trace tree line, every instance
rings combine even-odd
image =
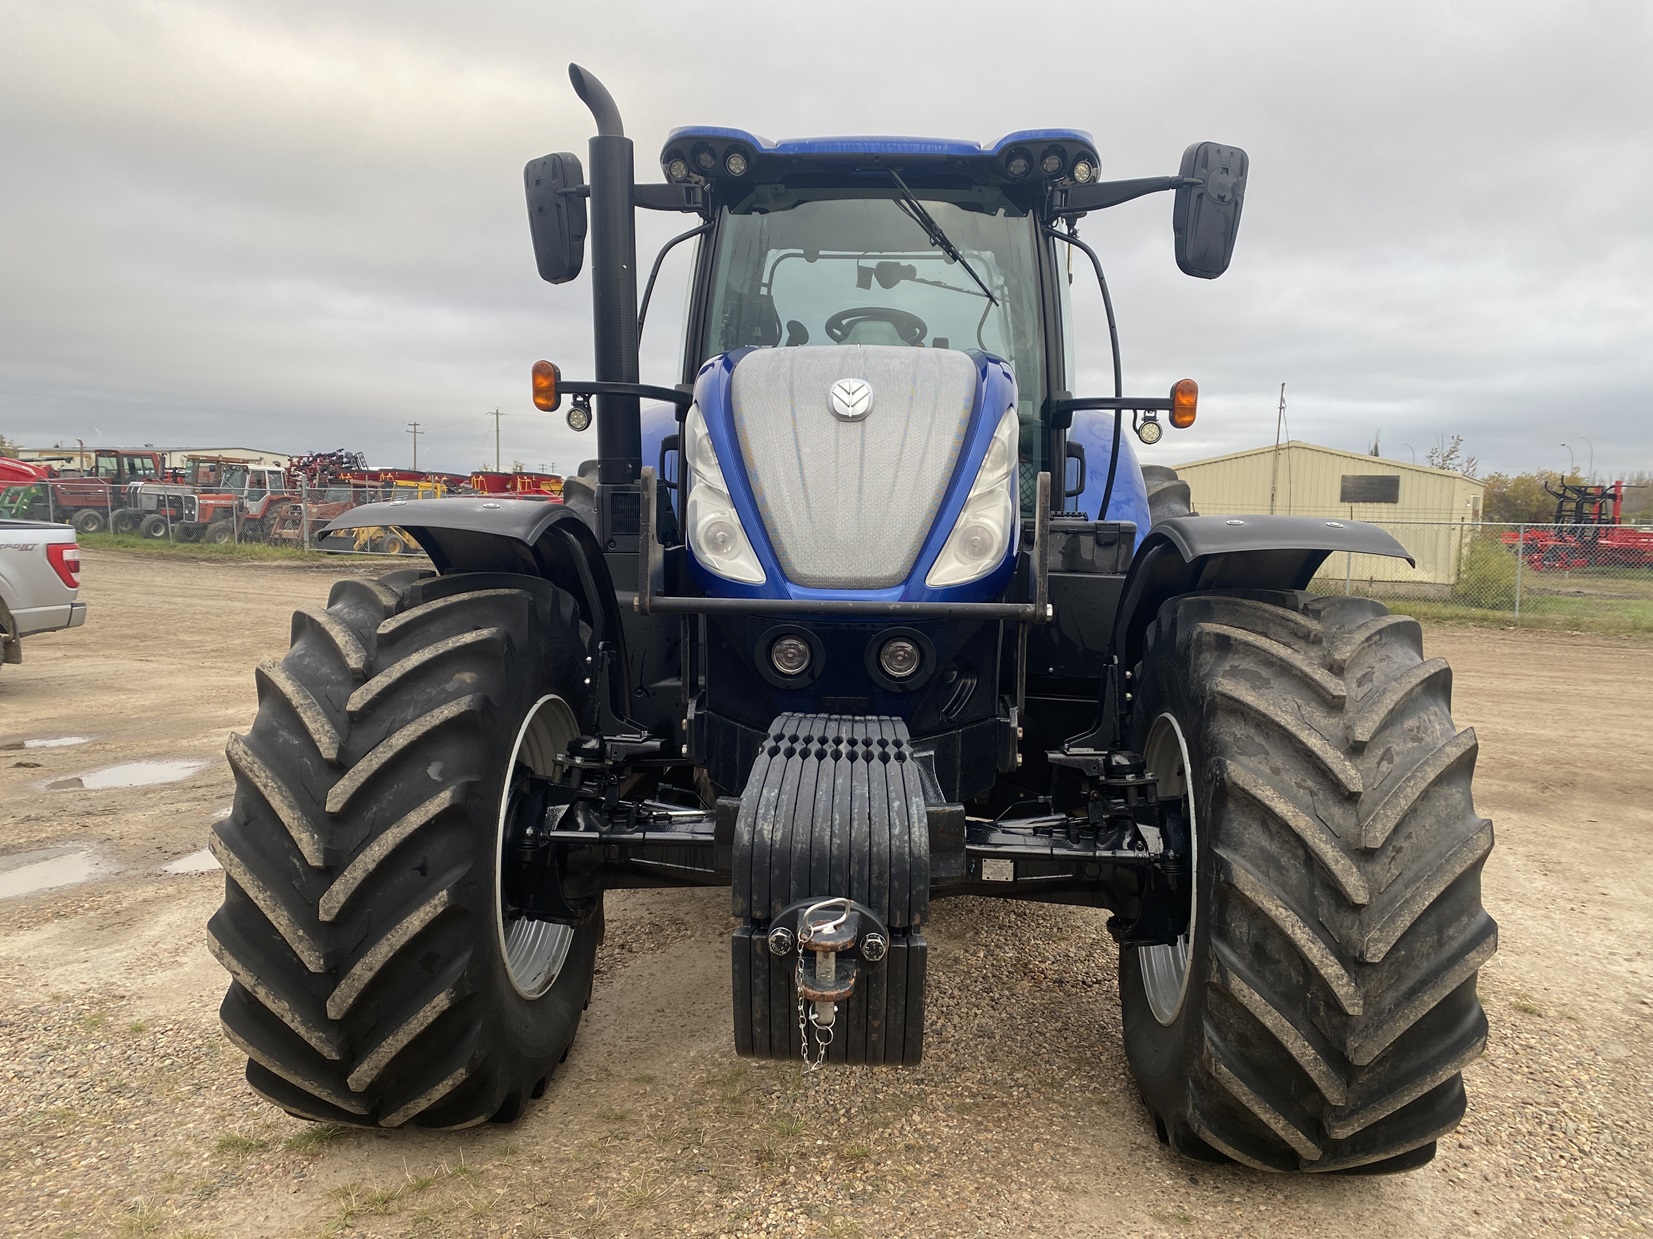
[[[1582,485],[1585,480],[1580,472],[1563,473],[1558,471],[1538,470],[1519,474],[1493,473],[1484,476],[1483,519],[1492,522],[1528,523],[1549,523],[1556,518],[1556,498],[1545,490],[1546,485],[1559,490],[1562,483]],[[1640,471],[1621,475],[1626,487],[1622,514],[1624,522],[1643,522],[1653,519],[1653,474]]]

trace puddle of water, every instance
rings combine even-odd
[[[187,875],[215,871],[222,868],[209,849],[204,848],[198,851],[176,859],[163,866],[159,872],[171,875]]]
[[[50,853],[32,853],[1,859],[0,864],[8,862],[23,862],[0,871],[0,900],[86,882],[97,872],[99,867],[96,856],[89,851],[73,851],[54,855]]]
[[[174,760],[170,761],[143,761],[127,763],[88,773],[80,776],[52,781],[45,786],[52,790],[97,790],[146,786],[177,781],[190,777],[208,763],[198,760]]]
[[[63,737],[30,739],[10,742],[0,746],[0,751],[9,751],[66,747],[87,743],[92,738],[83,736],[67,736]]]

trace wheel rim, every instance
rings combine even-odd
[[[1148,770],[1157,777],[1159,798],[1163,802],[1176,801],[1188,825],[1190,882],[1197,891],[1198,857],[1198,835],[1196,811],[1187,773],[1190,763],[1186,740],[1179,723],[1170,713],[1163,713],[1154,721],[1143,753]],[[1163,1027],[1174,1023],[1185,1002],[1189,979],[1189,958],[1196,931],[1199,901],[1191,897],[1188,930],[1174,944],[1138,947],[1138,961],[1145,995],[1154,1016]]]
[[[576,930],[570,925],[520,918],[506,919],[503,889],[503,871],[507,829],[512,806],[512,785],[519,766],[540,777],[557,777],[569,742],[580,733],[572,708],[561,696],[547,695],[540,698],[529,711],[520,728],[506,769],[501,792],[495,852],[495,924],[499,947],[513,986],[523,998],[536,999],[552,988],[565,962]]]

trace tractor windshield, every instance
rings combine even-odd
[[[993,294],[988,297],[962,265],[942,253],[895,186],[887,194],[862,190],[802,190],[760,185],[748,199],[723,213],[714,264],[707,356],[746,346],[873,344],[982,350],[1009,361],[1016,372],[1023,425],[1034,422],[1044,394],[1034,219],[994,190],[916,191],[925,211]]]

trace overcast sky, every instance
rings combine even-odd
[[[990,139],[1019,128],[1062,124],[1094,132],[1108,177],[1171,174],[1186,144],[1206,138],[1247,148],[1253,168],[1235,261],[1220,281],[1189,280],[1173,264],[1168,194],[1089,217],[1082,230],[1107,261],[1123,338],[1127,391],[1156,394],[1185,373],[1201,382],[1200,422],[1143,454],[1163,464],[1271,442],[1281,381],[1293,437],[1407,459],[1457,432],[1487,470],[1565,466],[1564,440],[1604,475],[1653,468],[1653,7],[1641,0],[1600,3],[1098,3],[1042,9],[973,2],[490,3],[111,0],[0,0],[0,432],[31,446],[60,441],[363,450],[374,464],[404,467],[412,455],[405,423],[421,421],[420,464],[463,471],[493,460],[493,408],[501,409],[504,460],[570,468],[596,446],[529,404],[528,367],[540,356],[589,375],[589,279],[554,289],[534,274],[520,180],[524,162],[552,150],[584,152],[591,122],[567,85],[566,62],[577,59],[608,83],[637,142],[639,178],[656,179],[663,135],[676,124],[736,125],[770,137],[879,131]],[[644,344],[644,379],[674,381],[681,282],[660,292]],[[1106,335],[1096,331],[1083,351],[1085,390],[1107,391]],[[682,219],[646,215],[639,230],[645,260]],[[1101,328],[1094,289],[1076,286],[1091,328]]]

